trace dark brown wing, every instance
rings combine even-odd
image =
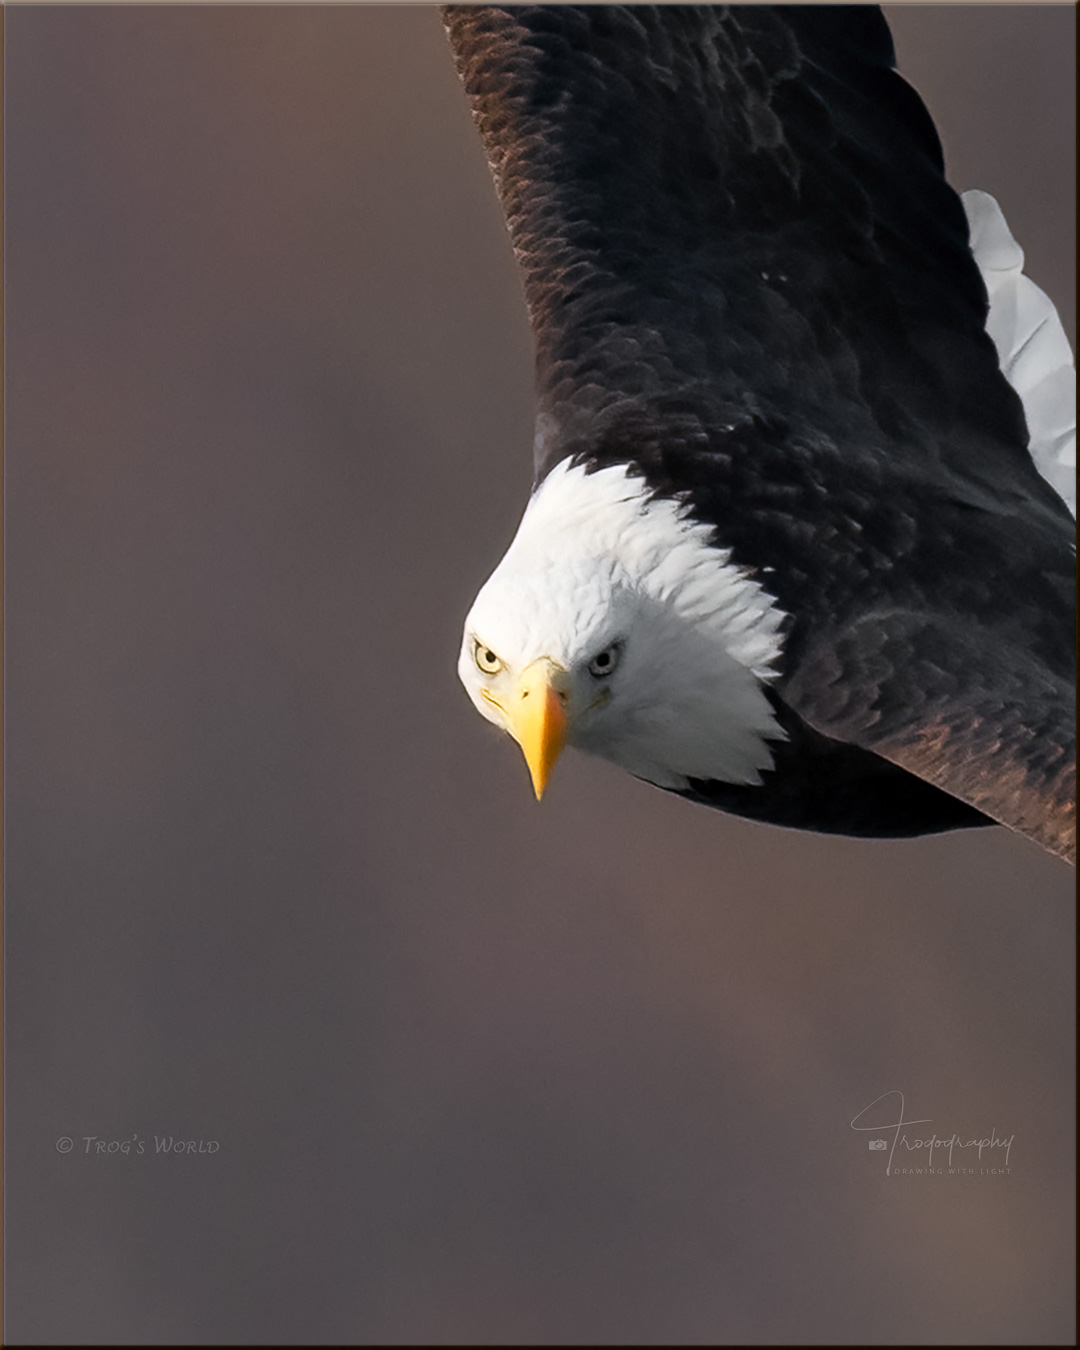
[[[736,427],[780,413],[852,442],[865,430],[851,424],[868,390],[901,435],[906,414],[946,417],[957,402],[983,444],[927,447],[917,437],[909,452],[926,472],[949,468],[988,482],[1020,474],[1028,494],[1043,494],[1027,454],[1022,411],[985,336],[986,292],[969,250],[966,218],[959,199],[945,181],[937,133],[917,94],[894,70],[891,37],[878,9],[864,6],[470,5],[443,8],[449,35],[493,174],[523,278],[535,339],[541,417],[536,448],[538,477],[564,456],[590,447],[602,419],[676,398]]]
[[[948,624],[921,614],[900,611],[868,616],[844,633],[812,642],[783,695],[812,726],[834,738],[869,749],[1075,863],[1076,834],[1075,691],[1070,681],[1052,673],[1049,662],[1003,638],[989,645],[985,630],[955,618]]]

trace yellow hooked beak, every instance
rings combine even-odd
[[[526,668],[511,696],[507,713],[508,730],[522,748],[530,773],[537,801],[541,799],[550,773],[565,743],[567,731],[566,705],[569,694],[566,672],[545,657]]]

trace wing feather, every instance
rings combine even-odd
[[[1022,400],[1030,436],[1030,452],[1039,472],[1059,493],[1075,518],[1076,512],[1076,375],[1073,355],[1056,308],[1043,291],[1023,273],[1024,254],[1010,232],[998,203],[988,193],[972,190],[961,196],[970,225],[972,251],[987,287],[989,303],[987,329],[998,350],[1002,371]]]
[[[1075,864],[1076,757],[1073,685],[1030,651],[1002,639],[988,647],[984,630],[955,616],[947,624],[922,612],[897,611],[867,616],[842,634],[813,643],[783,694],[815,730],[878,754]]]

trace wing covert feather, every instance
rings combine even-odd
[[[1003,640],[988,649],[984,630],[965,626],[962,620],[930,622],[925,614],[897,611],[868,616],[844,633],[811,643],[797,672],[784,686],[784,697],[817,731],[870,750],[928,781],[1075,864],[1075,771],[1074,685],[1032,654]]]

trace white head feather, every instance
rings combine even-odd
[[[569,743],[616,763],[640,777],[664,787],[683,787],[693,776],[754,785],[773,759],[766,739],[784,740],[762,685],[774,675],[784,615],[763,587],[731,563],[729,552],[713,546],[710,527],[692,521],[676,501],[652,498],[643,480],[616,466],[592,472],[565,462],[556,466],[532,496],[514,541],[477,598],[466,622],[458,673],[479,711],[498,726],[506,722],[483,694],[545,657],[568,674],[570,685]],[[493,675],[484,674],[475,661],[477,644],[497,655],[504,669]],[[588,666],[599,653],[613,649],[616,662],[609,675],[593,675]]]

